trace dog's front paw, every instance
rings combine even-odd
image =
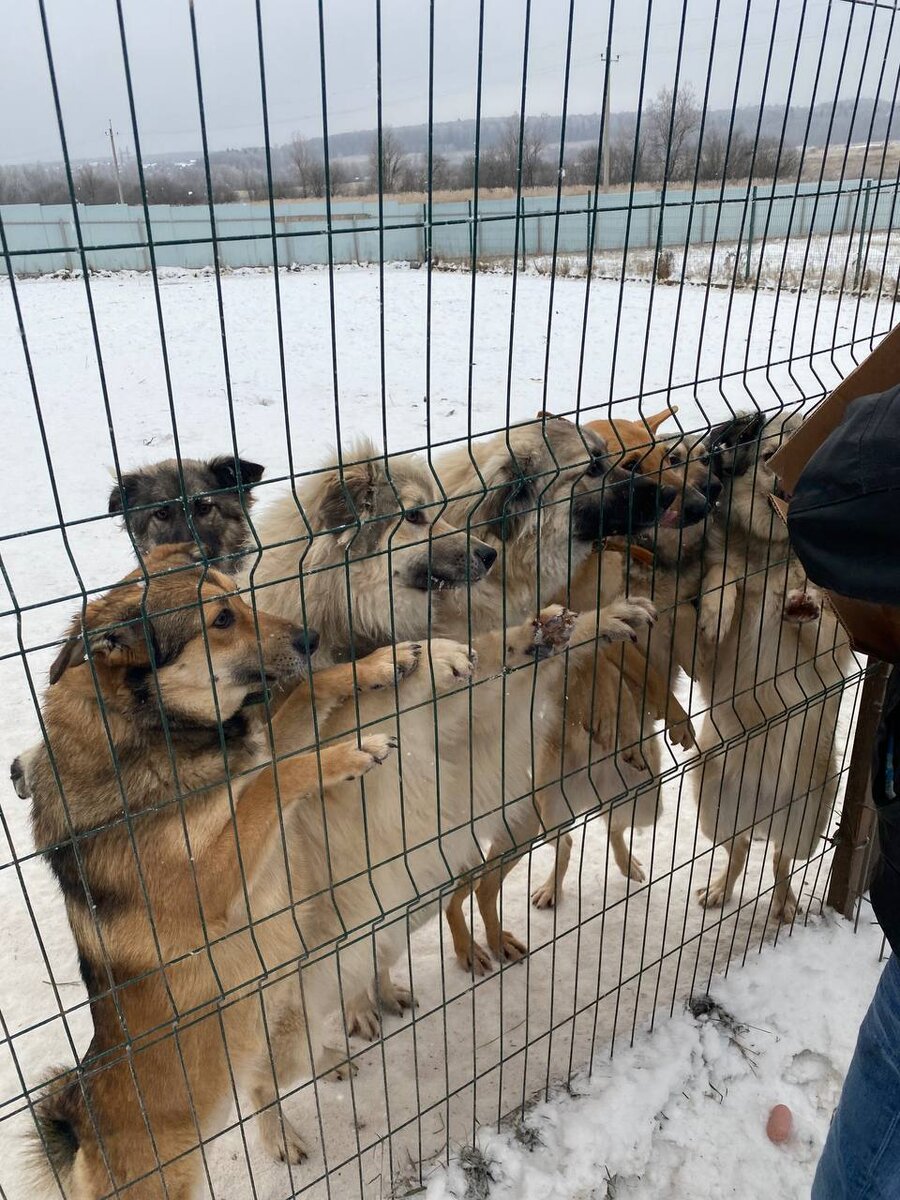
[[[821,602],[818,596],[811,592],[800,589],[793,589],[787,593],[783,609],[783,620],[792,623],[801,624],[816,621],[820,618],[822,610]]]
[[[609,719],[605,713],[601,718],[596,719],[594,725],[590,730],[590,739],[597,752],[595,759],[608,757],[615,751],[617,742],[617,721]]]
[[[460,643],[447,639],[432,639],[426,645],[435,686],[439,690],[449,688],[471,678],[477,665],[477,656],[474,651]]]
[[[534,657],[540,659],[557,654],[566,648],[574,630],[578,614],[560,605],[551,605],[541,610],[532,624],[533,632],[531,652]]]
[[[362,777],[378,765],[382,764],[397,747],[398,739],[394,736],[372,734],[363,738],[358,746],[353,743],[346,743],[343,748],[346,754],[344,779],[348,782]]]
[[[667,730],[669,740],[672,745],[678,745],[686,751],[695,749],[697,745],[694,727],[689,717],[686,716],[682,719],[668,723]]]
[[[421,642],[402,642],[378,649],[357,664],[358,677],[361,686],[371,691],[394,686],[413,673],[419,665],[422,649]]]
[[[604,607],[600,614],[597,631],[599,640],[610,643],[627,640],[633,642],[637,641],[639,631],[655,623],[657,619],[657,610],[651,601],[643,597],[627,597]]]
[[[698,630],[701,637],[709,644],[716,645],[728,635],[733,622],[737,599],[737,583],[725,584],[706,593],[700,603],[698,618]]]

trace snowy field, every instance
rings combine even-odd
[[[670,283],[682,281],[705,286],[708,282],[717,287],[755,287],[787,291],[867,293],[889,296],[896,295],[900,278],[900,242],[895,231],[824,235],[787,239],[762,235],[764,231],[758,229],[747,260],[747,244],[724,241],[690,246],[685,254],[684,246],[668,246],[658,256],[653,249],[630,249],[623,258],[622,252],[597,249],[592,262],[593,276],[608,279],[651,279],[656,274]],[[555,271],[564,277],[583,277],[587,269],[586,255],[559,254]],[[526,270],[546,275],[553,272],[553,257],[546,254],[527,259]],[[665,260],[660,270],[660,257]]]
[[[426,272],[388,268],[381,294],[377,269],[338,270],[332,295],[327,271],[292,272],[281,277],[282,384],[273,276],[245,271],[222,279],[227,362],[213,276],[170,273],[161,280],[159,300],[168,354],[163,356],[153,283],[144,275],[91,280],[98,343],[93,340],[83,281],[42,279],[18,285],[22,324],[43,420],[41,433],[8,280],[0,283],[0,392],[7,444],[0,597],[0,762],[6,763],[38,733],[28,679],[41,691],[56,640],[84,588],[102,588],[131,568],[127,538],[104,516],[114,454],[125,468],[181,451],[194,456],[231,450],[266,464],[270,488],[282,491],[286,473],[317,467],[335,446],[337,410],[343,441],[368,433],[394,451],[478,433],[533,416],[537,409],[605,415],[610,397],[624,416],[678,402],[684,429],[704,428],[730,409],[821,397],[894,322],[886,300],[739,293],[592,282],[585,322],[585,280],[526,277],[514,281],[491,273],[476,280],[474,343],[469,343],[471,277],[436,272],[432,280],[430,362]],[[683,998],[710,989],[740,1023],[778,1031],[819,1069],[823,1046],[798,1010],[815,993],[835,1047],[803,1113],[803,1149],[763,1194],[793,1200],[812,1167],[856,1025],[877,976],[877,940],[815,929],[778,936],[761,975],[734,968],[723,986],[717,977],[731,957],[752,959],[775,931],[767,922],[770,879],[755,848],[742,889],[725,915],[701,911],[691,895],[713,869],[709,847],[699,838],[690,790],[676,778],[666,787],[664,819],[635,842],[649,882],[629,888],[608,859],[601,825],[593,820],[577,839],[566,899],[556,912],[535,912],[527,902],[531,882],[546,873],[550,853],[541,848],[512,874],[504,891],[504,925],[528,937],[531,957],[473,985],[449,957],[442,930],[427,926],[413,937],[410,971],[420,1006],[413,1017],[387,1019],[384,1042],[360,1051],[354,1083],[307,1085],[285,1101],[287,1114],[319,1144],[308,1164],[289,1170],[264,1158],[251,1127],[224,1133],[206,1151],[216,1197],[379,1197],[416,1188],[420,1160],[428,1166],[474,1140],[476,1123],[490,1123],[616,1047],[614,1066],[597,1066],[578,1128],[632,1191],[606,1190],[600,1166],[589,1189],[553,1182],[557,1196],[710,1196],[683,1174],[684,1155],[721,1157],[709,1143],[713,1128],[730,1148],[740,1123],[715,1123],[697,1099],[705,1078],[701,1051],[715,1034],[696,1030],[681,1013]],[[44,866],[32,858],[27,807],[4,781],[0,790],[6,844],[0,846],[0,1014],[0,1195],[13,1200],[34,1194],[22,1170],[23,1088],[88,1045],[90,1025],[62,903]],[[575,1150],[554,1134],[526,1160],[546,1163],[546,1191]],[[794,878],[807,910],[823,892],[830,860],[826,853]],[[618,1091],[641,1099],[627,1110],[637,1149],[629,1156],[622,1136],[601,1144],[599,1130],[626,1121]],[[677,1015],[623,1058],[632,1030],[660,1007]],[[525,1194],[512,1153],[490,1145],[504,1165],[496,1186]],[[751,1130],[765,1096],[735,1076]],[[63,544],[42,437],[46,438],[68,542]],[[659,1061],[651,1090],[627,1065]],[[792,1079],[781,1050],[771,1066],[773,1082]],[[716,1088],[733,1077],[724,1061],[706,1072]],[[568,1101],[542,1112],[553,1129],[563,1120]],[[51,980],[68,1014],[67,1034]],[[174,394],[174,421],[167,396],[166,371]]]

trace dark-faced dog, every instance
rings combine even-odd
[[[221,455],[208,460],[184,459],[171,459],[127,472],[110,492],[108,512],[123,515],[123,524],[139,554],[165,544],[193,542],[218,569],[232,573],[237,570],[241,552],[247,549],[250,539],[247,512],[254,499],[252,488],[262,477],[265,467],[244,459]]]

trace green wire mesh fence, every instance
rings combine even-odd
[[[10,1199],[30,1192],[33,1160],[49,1196],[341,1196],[416,1195],[481,1125],[526,1119],[529,1104],[598,1062],[658,1011],[669,1012],[826,903],[852,912],[856,897],[845,874],[866,737],[853,738],[866,668],[790,553],[766,460],[800,420],[895,324],[898,43],[891,4],[749,4],[736,23],[719,4],[515,6],[514,29],[482,0],[453,13],[437,2],[404,14],[375,0],[358,18],[328,6],[176,4],[150,24],[123,0],[103,14],[98,80],[114,79],[119,145],[109,161],[81,153],[85,120],[72,72],[91,29],[71,38],[60,5],[36,0],[15,31],[42,103],[11,121],[9,160],[30,137],[50,165],[0,167],[0,357],[9,448],[0,557],[4,730],[14,784],[3,793],[0,868],[9,968],[0,1006],[0,1191]],[[196,151],[164,160],[149,76],[160,48],[178,64],[164,80]],[[252,148],[234,167],[220,58],[231,72]],[[363,115],[347,108],[347,68],[363,50],[371,79]],[[284,45],[303,47],[303,100],[285,58]],[[415,103],[401,105],[394,80],[412,81]]]

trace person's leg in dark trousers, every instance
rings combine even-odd
[[[871,1005],[861,1026],[857,1044],[817,1170],[812,1190],[812,1200],[900,1200],[900,960],[892,955],[884,970]]]

